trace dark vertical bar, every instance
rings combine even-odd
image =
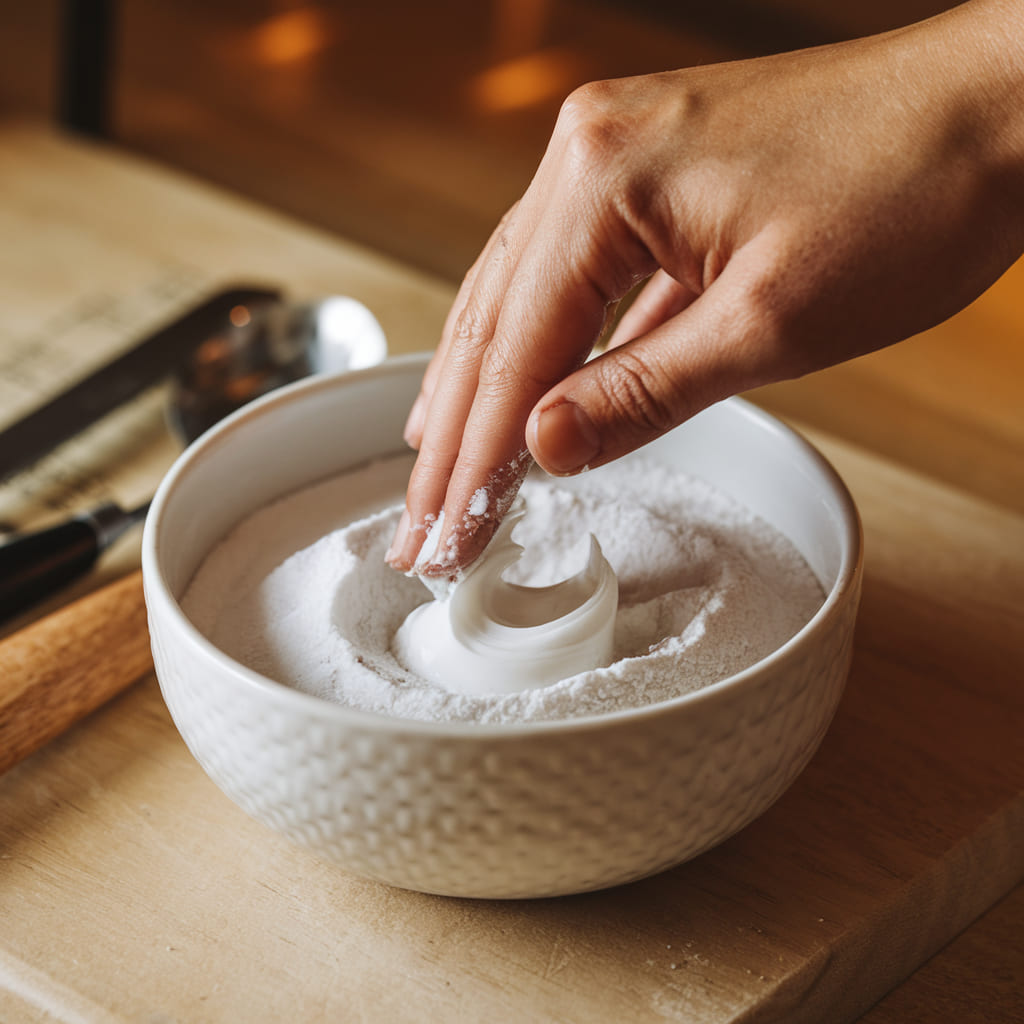
[[[63,0],[62,7],[58,96],[58,118],[63,127],[85,135],[104,137],[110,132],[110,87],[112,56],[112,39],[116,0]]]

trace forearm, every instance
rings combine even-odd
[[[948,159],[969,162],[976,173],[979,191],[1004,220],[1006,260],[1016,259],[1024,248],[1024,2],[1020,0],[974,0],[903,31],[907,64],[920,63],[920,74],[931,80],[922,83],[926,92],[940,82],[946,105],[939,113],[947,121]]]

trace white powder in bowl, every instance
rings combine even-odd
[[[412,457],[398,456],[310,487],[259,510],[241,524],[205,559],[182,600],[185,613],[214,644],[241,663],[285,685],[351,707],[408,719],[500,723],[576,718],[653,704],[702,688],[754,664],[792,637],[820,608],[824,591],[791,542],[736,501],[704,482],[641,459],[630,459],[568,481],[529,476],[522,489],[529,512],[514,534],[526,552],[507,578],[532,587],[552,584],[577,572],[586,558],[589,533],[595,534],[620,583],[613,664],[541,688],[503,695],[467,696],[449,693],[403,669],[391,652],[392,636],[411,610],[430,596],[422,584],[387,567],[384,556],[398,520]]]

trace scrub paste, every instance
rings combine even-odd
[[[707,686],[752,665],[782,645],[811,619],[824,599],[822,588],[802,557],[785,537],[730,497],[702,481],[635,456],[569,480],[530,475],[521,489],[528,511],[513,533],[524,554],[504,573],[509,582],[532,587],[550,586],[576,575],[587,564],[592,533],[619,581],[610,665],[536,688],[482,696],[451,692],[407,670],[394,654],[394,637],[411,611],[432,597],[418,578],[393,571],[383,560],[401,512],[401,500],[414,457],[403,454],[319,483],[260,509],[234,529],[200,566],[181,603],[186,614],[207,638],[235,660],[280,683],[353,708],[416,720],[509,723],[577,718],[655,704]]]
[[[483,554],[452,580],[420,577],[435,598],[414,608],[393,637],[392,650],[403,667],[451,692],[475,695],[510,693],[554,683],[579,673],[610,665],[614,659],[614,636],[617,607],[617,579],[592,534],[585,564],[575,575],[548,586],[522,586],[507,579],[523,550],[512,537],[527,508],[521,498],[502,521]],[[413,571],[431,562],[444,521],[443,511],[430,529]]]

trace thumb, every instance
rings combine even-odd
[[[650,442],[714,402],[758,384],[787,375],[772,316],[754,310],[744,273],[730,267],[698,298],[679,313],[640,336],[597,357],[550,389],[531,410],[526,433],[527,443],[536,462],[550,474],[564,476],[607,463]]]

